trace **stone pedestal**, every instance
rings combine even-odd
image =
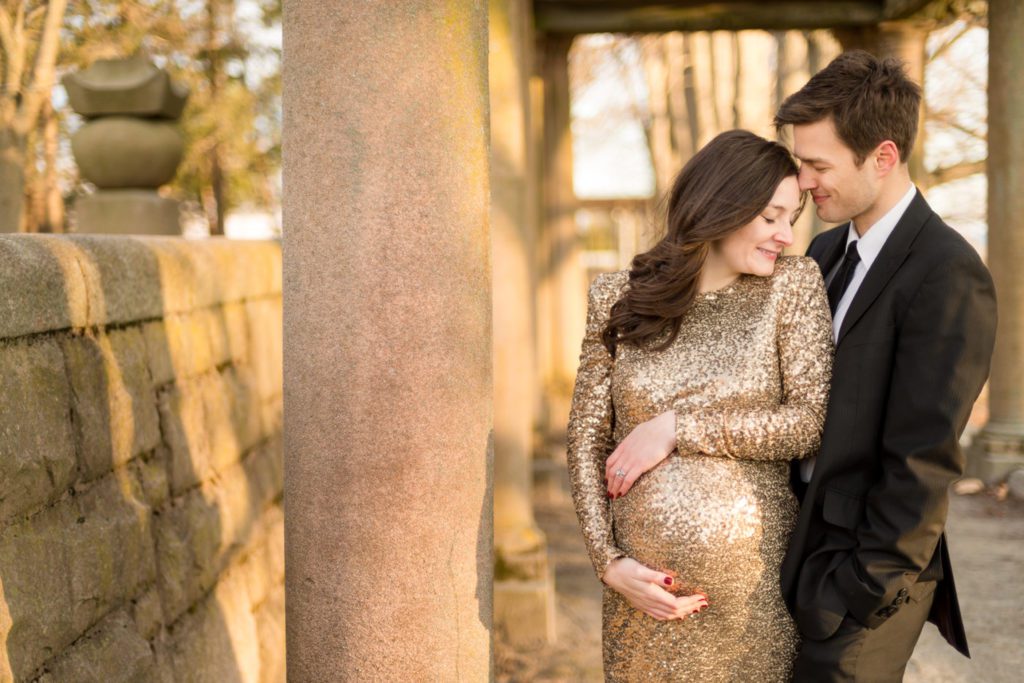
[[[555,612],[555,586],[553,570],[548,561],[546,550],[540,549],[536,555],[535,566],[529,569],[530,579],[525,575],[504,579],[497,578],[494,585],[494,616],[495,628],[507,643],[515,647],[531,647],[554,641],[556,629]],[[527,564],[527,556],[519,556],[520,566]],[[499,575],[503,571],[500,561],[497,568]]]
[[[150,190],[108,190],[80,197],[75,201],[76,231],[85,233],[173,235],[180,235],[179,201],[163,197]]]
[[[153,65],[143,56],[137,55],[126,59],[98,60],[87,69],[66,75],[63,80],[71,106],[88,121],[72,135],[71,146],[82,176],[98,188],[95,193],[76,202],[75,229],[81,233],[155,234],[180,234],[178,202],[158,195],[157,188],[173,179],[184,152],[184,139],[177,124],[187,98],[188,89],[171,81],[167,73]]]
[[[403,0],[367,3],[326,3],[315,0],[285,2],[284,26],[284,335],[287,665],[289,681],[488,681],[492,676],[493,499],[491,265],[489,228],[487,3],[428,3]]]
[[[1019,265],[1024,252],[1024,162],[1024,93],[1018,85],[1024,81],[1024,45],[1019,38],[1024,32],[1024,7],[1014,0],[989,0],[988,141],[988,264],[995,282],[998,307],[998,327],[989,385],[989,422],[976,438],[971,451],[970,469],[973,475],[992,483],[1004,479],[1012,470],[1024,467],[1024,311],[1024,273]]]
[[[990,485],[1005,480],[1010,473],[1018,469],[1024,469],[1024,423],[997,423],[991,420],[974,438],[968,451],[968,463],[966,475],[979,478]],[[991,379],[989,387],[997,380]]]

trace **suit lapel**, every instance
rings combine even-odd
[[[843,320],[837,340],[837,345],[841,343],[849,330],[866,312],[882,291],[908,255],[911,245],[932,212],[919,189],[898,223],[885,242],[878,256],[870,268],[857,291]]]

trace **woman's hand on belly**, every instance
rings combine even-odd
[[[675,596],[664,588],[671,585],[672,578],[667,574],[648,568],[630,557],[620,557],[610,563],[602,577],[604,582],[625,597],[633,607],[660,621],[676,619],[683,619],[707,606],[707,598],[702,594]]]
[[[635,427],[615,449],[606,461],[605,479],[607,484],[609,497],[614,498],[624,495],[638,478],[664,460],[676,447],[675,412],[670,410]]]

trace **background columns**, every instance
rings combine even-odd
[[[989,384],[989,421],[980,434],[972,454],[971,473],[990,482],[1001,480],[1015,469],[1024,467],[1024,361],[1024,272],[1019,265],[1024,252],[1024,99],[1024,91],[1015,85],[1024,82],[1024,43],[1019,39],[1024,33],[1024,6],[1015,0],[989,0],[988,117],[988,263],[995,282],[999,316],[995,349]]]
[[[529,80],[533,49],[532,20],[529,0],[491,0],[490,29],[491,174],[492,182],[491,218],[494,262],[495,473],[494,498],[496,567],[495,600],[495,627],[504,630],[506,641],[516,644],[555,639],[554,578],[548,560],[545,536],[535,523],[532,506],[532,453],[538,389],[535,354],[534,316],[535,304],[533,256],[536,239],[536,222],[532,204],[536,186],[529,163],[528,129],[529,119]]]
[[[573,158],[570,113],[570,92],[568,57],[573,37],[569,35],[545,35],[540,43],[540,69],[544,82],[543,102],[542,189],[544,211],[541,234],[540,310],[538,316],[542,321],[539,328],[541,371],[549,404],[543,412],[550,421],[550,432],[564,432],[568,416],[573,382],[579,361],[580,345],[585,331],[588,281],[575,220],[577,205],[573,185]]]

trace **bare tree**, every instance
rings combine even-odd
[[[4,0],[0,6],[0,133],[0,233],[20,230],[24,189],[24,175],[28,137],[37,126],[44,103],[50,99],[55,79],[55,68],[59,47],[59,34],[68,0],[31,1],[27,0]]]
[[[648,115],[644,121],[644,129],[653,166],[656,183],[656,197],[664,192],[668,187],[679,166],[679,152],[674,142],[679,137],[672,132],[676,122],[673,117],[670,105],[669,46],[663,34],[644,36],[641,40],[642,65],[646,78],[648,89]]]
[[[943,74],[942,83],[930,83],[932,92],[939,91],[939,97],[927,98],[924,104],[924,119],[928,135],[942,134],[955,137],[960,143],[957,147],[958,155],[944,155],[937,165],[927,169],[927,186],[932,187],[986,172],[987,135],[982,108],[987,85],[979,78],[980,70],[951,54],[955,47],[974,31],[984,26],[985,16],[965,13],[959,17],[959,21],[941,31],[939,41],[927,56],[926,68],[938,67],[931,72]]]

